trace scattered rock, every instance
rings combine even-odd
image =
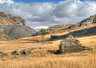
[[[24,51],[26,50],[19,50],[21,49],[14,51],[13,50],[12,55],[23,55],[28,54]]]
[[[22,49],[17,49],[17,50],[12,52],[11,54],[14,55],[27,55],[31,53],[32,48],[20,48]]]
[[[83,46],[82,47],[82,43],[81,45],[80,42],[71,35],[68,36],[70,37],[68,37],[63,41],[61,43],[59,47],[60,54],[61,53],[67,53],[76,52],[84,50],[89,50],[91,49]]]
[[[28,54],[24,51],[26,50],[21,50],[23,51],[20,51],[19,55],[23,55]]]
[[[6,53],[0,52],[0,57],[4,57],[9,55]]]
[[[69,29],[77,27],[76,25],[72,25],[68,27],[65,29]]]

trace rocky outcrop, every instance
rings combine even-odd
[[[20,17],[9,15],[11,14],[5,14],[4,12],[0,12],[0,25],[21,25],[26,26],[26,21]]]
[[[83,47],[81,43],[80,45],[80,42],[71,35],[70,36],[66,38],[66,39],[62,41],[59,47],[59,49],[60,53],[64,53],[62,54],[67,53],[76,52],[84,50],[90,50],[92,48],[88,48],[84,46]]]
[[[96,24],[96,14],[89,17],[90,18],[85,19],[78,23],[78,26],[82,26],[92,24]]]

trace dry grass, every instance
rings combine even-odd
[[[0,68],[95,68],[96,66],[96,55],[91,55],[93,56],[73,56],[59,57],[38,57],[24,58],[18,58],[14,59],[4,60],[4,59],[0,61]]]
[[[75,27],[70,29],[66,29],[68,27],[72,24],[64,25],[60,27],[55,28],[55,30],[51,32],[51,34],[56,34],[58,35],[57,33],[61,34],[61,33],[65,33],[65,32],[73,32],[73,31],[82,30],[87,28],[96,27],[96,24],[90,24],[86,26],[86,25],[85,26],[81,26],[81,27]],[[65,29],[66,29],[66,30]]]
[[[51,41],[46,41],[46,46],[43,46],[37,49],[32,51],[33,55],[33,56],[30,57],[22,56],[8,57],[0,58],[0,68],[96,68],[96,35],[92,36],[89,36],[76,38],[85,46],[94,48],[92,49],[94,50],[87,51],[83,51],[74,53],[66,54],[54,54],[57,49],[58,51],[59,46],[58,45],[60,44],[61,40],[52,41],[49,45],[48,43]],[[0,41],[0,51],[7,52],[11,52],[19,48],[23,48],[30,47],[36,45],[42,45],[41,39],[43,38],[40,36],[35,36],[37,37],[23,38],[18,40],[8,41]],[[47,39],[50,38],[50,34],[45,36]],[[62,34],[57,34],[60,35]]]

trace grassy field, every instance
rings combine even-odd
[[[7,60],[4,60],[4,59],[0,61],[0,68],[95,68],[96,66],[96,56],[95,55],[89,56],[81,56],[77,55],[79,56],[73,55],[75,56],[69,56],[63,57],[65,56],[61,57],[63,56],[59,57],[36,57],[26,58],[22,57],[24,58],[19,58]]]
[[[32,51],[32,56],[12,56],[1,58],[0,59],[0,68],[95,68],[96,66],[96,35],[93,36],[79,37],[76,38],[83,44],[83,45],[88,47],[93,48],[93,50],[87,51],[83,51],[74,53],[66,54],[58,54],[55,52],[59,49],[59,45],[60,43],[63,39],[62,40],[48,41],[44,42],[45,45],[41,47],[37,48],[33,50]],[[42,37],[40,36],[35,36],[37,37],[24,38],[16,40],[10,41],[0,41],[0,51],[7,53],[9,53],[20,48],[24,48],[29,47],[36,45],[42,45],[43,43],[41,42],[42,40],[41,41]],[[50,35],[46,35],[45,38],[48,39],[50,38]],[[58,33],[57,35],[59,35]]]

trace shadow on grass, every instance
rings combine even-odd
[[[94,48],[90,48],[86,49],[78,51],[71,51],[73,52],[69,51],[71,52],[61,53],[60,50],[48,50],[49,53],[58,55],[62,54],[66,54],[75,53],[86,51],[92,51],[93,49]],[[87,47],[86,46],[86,48],[87,48]]]
[[[49,53],[53,54],[57,54],[57,55],[61,54],[59,50],[48,50]]]

